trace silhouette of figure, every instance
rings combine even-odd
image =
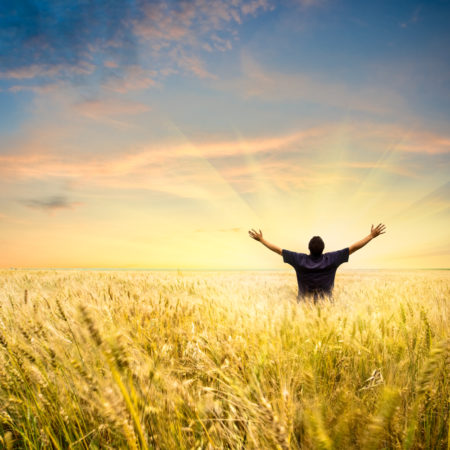
[[[364,238],[348,247],[334,252],[323,253],[324,247],[324,243],[320,236],[314,236],[309,243],[309,248],[310,254],[299,253],[280,248],[264,239],[261,230],[257,231],[253,229],[249,231],[249,236],[260,242],[268,248],[283,257],[283,261],[291,265],[296,271],[298,286],[298,293],[297,300],[299,301],[308,297],[312,296],[315,304],[318,299],[327,297],[332,300],[332,293],[334,285],[335,275],[338,267],[343,263],[347,262],[351,254],[363,247],[373,239],[381,234],[385,233],[385,225],[380,223],[375,227],[372,225],[370,234]]]

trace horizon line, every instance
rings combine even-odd
[[[44,270],[55,271],[59,270],[88,271],[138,271],[179,272],[186,271],[193,272],[197,271],[201,272],[240,271],[238,272],[247,271],[277,271],[275,272],[291,271],[291,268],[275,269],[271,269],[267,268],[263,269],[251,268],[232,268],[228,269],[220,268],[137,268],[115,267],[110,268],[108,267],[90,267],[86,268],[80,267],[6,267],[4,268],[0,268],[0,270],[14,271],[25,270]],[[450,270],[450,267],[434,267],[432,268],[350,268],[352,269],[343,268],[339,271],[353,271],[357,270],[366,271],[373,271],[377,270],[384,271],[403,271],[408,270],[412,271],[419,270],[436,270],[443,271]]]

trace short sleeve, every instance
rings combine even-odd
[[[282,250],[283,261],[291,265],[295,265],[297,261],[296,255],[298,253],[283,249]]]
[[[349,249],[348,247],[341,250],[334,252],[333,253],[334,265],[338,266],[342,264],[343,263],[348,262],[349,258]]]

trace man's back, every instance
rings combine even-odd
[[[380,223],[375,227],[372,225],[370,234],[348,247],[338,251],[323,254],[324,247],[324,243],[320,236],[314,236],[310,241],[308,247],[311,254],[298,253],[283,249],[271,243],[264,239],[261,230],[257,231],[253,229],[249,231],[250,237],[260,242],[265,246],[277,254],[282,255],[284,262],[293,266],[296,272],[298,284],[298,298],[308,294],[313,294],[315,302],[319,296],[327,295],[331,295],[337,268],[343,263],[348,261],[349,255],[360,249],[373,239],[385,232],[385,225]]]
[[[299,298],[309,294],[314,294],[314,297],[326,295],[331,295],[334,284],[335,276],[337,268],[343,263],[348,261],[349,257],[349,249],[348,247],[338,251],[325,253],[318,256],[314,256],[302,253],[293,252],[285,249],[282,250],[283,261],[291,265],[296,270],[298,285],[298,294]]]

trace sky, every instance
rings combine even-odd
[[[145,0],[4,0],[0,5],[0,267],[212,269],[288,269],[282,258],[249,237],[248,229],[262,229],[264,238],[282,248],[307,253],[309,238],[319,234],[325,242],[325,251],[341,250],[369,234],[371,224],[386,223],[387,232],[351,256],[345,268],[449,268],[450,260],[450,1],[244,0],[193,0],[189,1]]]

